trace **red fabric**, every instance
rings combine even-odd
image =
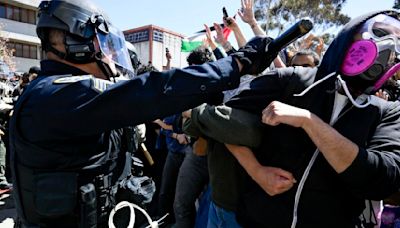
[[[226,40],[227,40],[232,30],[227,27],[224,27],[223,30],[223,35]]]

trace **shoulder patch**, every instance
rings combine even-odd
[[[109,86],[113,85],[114,83],[110,81],[97,78],[92,78],[92,80],[93,84],[92,84],[94,89],[101,93],[106,90]]]
[[[53,84],[69,84],[74,83],[79,81],[88,80],[94,77],[90,75],[83,75],[81,76],[68,76],[59,78],[53,81]]]

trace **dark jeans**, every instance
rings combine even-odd
[[[194,227],[196,215],[195,202],[201,193],[205,188],[209,181],[207,161],[207,156],[198,156],[192,153],[193,152],[188,152],[186,155],[182,165],[179,172],[176,189],[174,205],[174,210],[176,222],[174,227],[179,228],[190,228]]]
[[[175,196],[176,183],[177,181],[179,170],[184,159],[185,155],[184,153],[178,153],[168,152],[168,153],[164,167],[162,176],[161,185],[159,196],[159,215],[162,216],[169,212],[168,221],[174,223],[173,207],[173,203]]]

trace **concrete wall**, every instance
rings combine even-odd
[[[40,66],[40,60],[38,60],[26,58],[15,57],[16,67],[16,71],[21,72],[28,72],[30,67],[35,66]]]
[[[158,69],[158,70],[162,71],[164,66],[166,65],[165,49],[163,43],[159,42],[154,42],[153,40],[153,46],[152,61],[152,65]]]
[[[36,37],[37,39],[36,30],[36,25],[25,23],[20,22],[6,19],[2,18],[0,18],[0,23],[2,27],[2,30],[5,31],[13,33],[22,34],[28,36]]]
[[[14,5],[17,6],[23,7],[29,9],[36,9],[39,5],[41,1],[41,0],[8,0],[0,0],[0,2],[1,2]]]
[[[137,51],[138,56],[141,63],[145,65],[147,65],[147,64],[149,60],[149,42],[147,41],[145,42],[135,43],[134,45]]]

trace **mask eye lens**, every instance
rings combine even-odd
[[[382,28],[374,28],[372,29],[375,36],[379,37],[383,37],[391,34],[389,33],[391,32],[389,32]]]

